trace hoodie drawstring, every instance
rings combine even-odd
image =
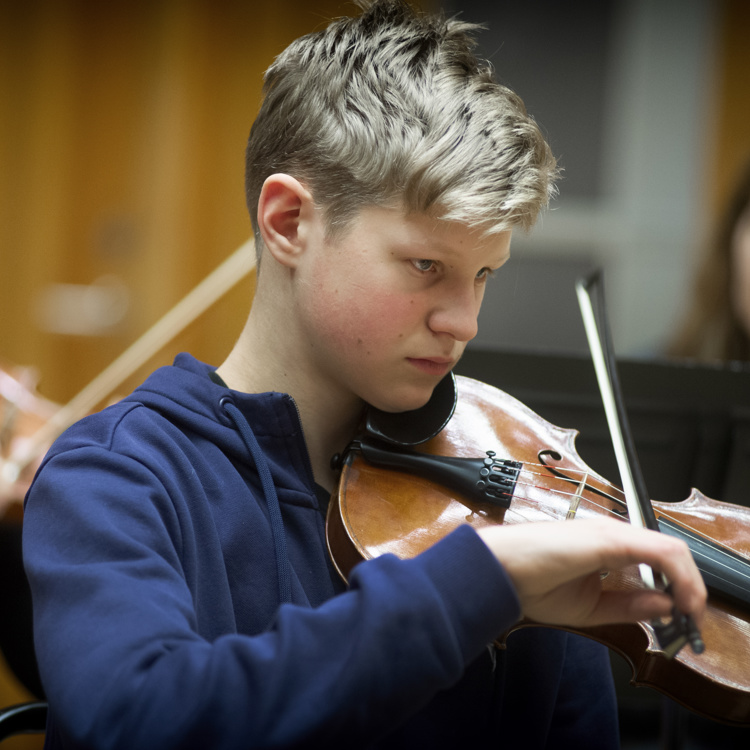
[[[220,405],[228,414],[238,430],[247,449],[253,460],[260,479],[269,515],[275,552],[278,576],[279,596],[280,603],[291,602],[291,571],[287,553],[285,535],[280,505],[268,463],[252,430],[244,416],[228,397],[223,397],[220,401]]]

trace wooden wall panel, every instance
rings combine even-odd
[[[40,377],[40,393],[64,404],[247,238],[251,232],[243,195],[244,145],[259,102],[263,70],[288,42],[345,10],[341,0],[278,0],[272,4],[240,0],[0,0],[0,365],[34,366]],[[117,278],[130,292],[132,304],[121,326],[102,336],[55,334],[40,328],[35,310],[40,297],[53,284],[88,285],[105,276]],[[189,350],[205,360],[220,363],[240,330],[252,299],[252,281],[247,279],[121,387],[124,394],[158,364],[170,362],[177,351]],[[0,706],[30,698],[0,656]],[[8,740],[7,748],[41,748],[39,737]],[[1,602],[5,613],[13,602]]]
[[[352,7],[339,0],[280,0],[274,4],[229,0],[71,1],[31,0],[0,3],[0,360],[37,368],[42,394],[59,402],[68,400],[249,236],[250,227],[243,196],[243,156],[245,140],[259,102],[262,72],[286,43]],[[131,306],[122,324],[103,335],[88,336],[54,333],[41,329],[36,308],[51,284],[90,285],[102,278],[115,278],[130,292]],[[169,362],[175,352],[187,348],[206,360],[220,362],[241,329],[252,295],[252,283],[247,280],[123,386],[123,392],[159,363]]]
[[[710,205],[714,215],[720,213],[735,186],[741,172],[750,161],[750,4],[746,0],[722,0],[720,34],[717,47],[717,61],[715,130],[713,147],[708,151],[713,155],[708,182],[711,190]]]

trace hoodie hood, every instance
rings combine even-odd
[[[162,368],[154,373],[130,398],[160,414],[182,431],[190,430],[242,463],[251,462],[259,480],[270,524],[277,570],[279,603],[291,602],[292,573],[289,561],[284,526],[276,484],[292,477],[294,482],[286,482],[286,489],[298,489],[299,476],[288,471],[286,462],[276,464],[275,472],[266,454],[279,455],[279,445],[303,444],[301,425],[297,408],[290,396],[277,393],[249,394],[233,391],[210,377],[212,368],[186,354],[180,354],[171,371]],[[306,451],[304,456],[296,456],[296,463],[307,467],[308,490],[312,488],[312,474]]]
[[[225,404],[230,403],[236,407],[263,448],[274,449],[298,440],[303,449],[287,457],[297,466],[305,469],[302,473],[305,480],[301,486],[296,474],[292,477],[288,471],[271,469],[275,480],[287,489],[314,492],[314,482],[296,403],[288,394],[274,392],[250,394],[232,390],[215,382],[210,376],[215,368],[199,361],[187,353],[177,355],[173,365],[159,368],[150,377],[120,404],[140,404],[148,407],[185,432],[196,434],[216,446],[235,461],[245,463],[249,460],[248,448],[237,426],[237,419],[229,414]]]
[[[269,566],[270,584],[277,587],[277,602],[321,601],[333,592],[328,586],[321,590],[309,564],[311,554],[318,560],[321,548],[325,550],[324,510],[317,493],[297,407],[290,395],[279,393],[248,394],[234,391],[211,380],[212,367],[182,353],[173,364],[156,370],[140,387],[119,402],[78,422],[61,435],[46,456],[39,471],[52,461],[92,462],[91,455],[118,454],[146,469],[169,499],[161,512],[181,518],[173,532],[175,540],[185,539],[185,523],[194,528],[197,516],[202,526],[214,529],[219,547],[237,547],[230,559],[256,553],[246,548],[247,530],[268,537],[262,548],[274,552],[261,563]],[[119,469],[110,477],[113,487],[120,482]]]

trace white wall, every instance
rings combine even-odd
[[[571,305],[573,290],[560,289],[561,299],[550,298],[548,282],[539,298],[513,291],[534,284],[527,276],[547,257],[553,265],[577,268],[587,261],[604,268],[610,321],[618,355],[656,353],[675,328],[688,292],[695,257],[706,237],[703,182],[712,134],[716,9],[712,0],[601,0],[520,2],[511,12],[507,3],[461,0],[460,11],[464,20],[486,22],[491,30],[482,37],[483,50],[493,60],[500,78],[516,61],[506,56],[527,57],[514,75],[523,81],[510,81],[542,125],[566,169],[560,196],[529,237],[514,238],[515,265],[501,282],[487,306],[495,317],[513,305],[513,324],[529,330],[503,333],[502,319],[487,320],[490,312],[483,312],[481,346],[580,350],[583,339],[579,330],[555,337],[555,344],[539,335],[540,318],[553,320],[557,309]],[[547,111],[542,99],[553,77],[563,93]],[[571,14],[565,24],[556,15],[563,7]],[[589,8],[600,14],[588,29]],[[597,174],[577,178],[593,166]],[[514,51],[514,36],[525,39]],[[528,327],[523,321],[525,309],[531,317]],[[451,13],[458,3],[445,3]],[[599,95],[583,96],[599,87]]]

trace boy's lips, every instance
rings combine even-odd
[[[442,376],[447,374],[455,364],[455,360],[451,358],[439,357],[432,357],[430,358],[406,358],[410,363],[422,371],[428,374]]]

